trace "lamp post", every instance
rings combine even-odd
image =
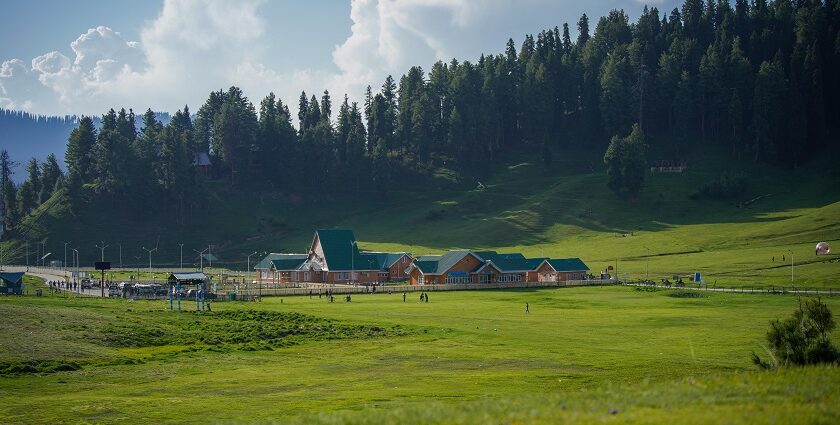
[[[149,255],[149,271],[151,274],[152,268],[152,252],[153,252],[159,249],[157,247],[153,249],[148,249],[144,247],[142,247],[142,249],[147,251]]]
[[[180,251],[180,258],[179,269],[182,273],[183,271],[183,248],[184,244],[183,243],[179,243]]]
[[[200,260],[200,270],[203,271],[203,253],[209,249],[209,247],[201,251],[199,251],[194,249],[192,250],[198,254],[199,254]]]
[[[350,283],[353,284],[355,280],[355,272],[354,261],[355,255],[354,247],[356,246],[356,242],[355,241],[351,241],[350,245],[351,257],[351,270]]]
[[[650,249],[647,247],[643,247],[647,250],[646,265],[646,280],[649,280],[649,265]]]
[[[66,265],[67,246],[70,242],[64,242],[64,261],[63,265],[64,267],[65,275],[66,277],[67,263]],[[28,267],[28,251],[27,253],[27,269]]]
[[[120,268],[121,270],[123,266],[122,257],[122,245],[121,243],[117,243],[117,244],[119,247],[119,260]]]
[[[254,252],[248,255],[247,258],[247,262],[246,277],[250,272],[250,257],[258,253],[255,250]]]
[[[104,262],[104,250],[111,245],[105,245],[104,241],[102,241],[102,246],[98,245],[94,245],[101,250],[101,259],[100,261]]]
[[[790,251],[791,263],[791,280],[792,286],[794,283],[794,255],[793,251]]]
[[[78,248],[73,248],[72,250],[74,253],[75,258],[74,263],[76,270],[74,274],[73,279],[74,285],[77,281],[78,275],[78,263],[79,253]]]

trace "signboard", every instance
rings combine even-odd
[[[104,271],[105,270],[110,270],[111,268],[111,264],[110,262],[106,262],[102,261],[104,262],[95,262],[95,269]]]
[[[694,282],[701,282],[701,274],[700,272],[696,272],[694,275]]]

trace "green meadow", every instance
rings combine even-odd
[[[418,293],[403,293],[354,295],[351,302],[304,297],[268,298],[258,303],[212,303],[212,312],[197,313],[194,303],[184,302],[182,313],[169,313],[163,301],[127,301],[53,296],[0,298],[0,360],[0,415],[5,423],[273,422],[278,423],[556,423],[560,422],[697,423],[836,423],[840,418],[840,369],[833,366],[760,371],[749,361],[752,350],[765,357],[764,338],[770,319],[786,317],[799,305],[794,296],[708,293],[692,298],[679,291],[646,291],[627,286],[530,290],[431,292],[428,303],[420,303]],[[834,312],[840,311],[840,299],[825,299]]]

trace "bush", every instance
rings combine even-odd
[[[742,173],[732,172],[726,172],[719,177],[701,186],[692,198],[696,198],[703,196],[714,199],[730,199],[741,195],[747,190],[747,183],[746,178]]]
[[[771,361],[763,361],[753,352],[753,362],[763,368],[773,368],[781,366],[840,362],[840,351],[832,345],[829,339],[830,333],[836,325],[831,312],[827,305],[818,298],[805,300],[789,319],[771,321],[771,327],[766,336],[769,346],[769,351],[772,357]]]

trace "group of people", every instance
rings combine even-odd
[[[786,262],[786,257],[783,253],[781,260],[783,263]],[[777,257],[773,256],[772,255],[771,262],[775,262],[775,258]]]
[[[65,289],[69,290],[76,291],[78,287],[78,283],[76,282],[52,281],[48,281],[48,285],[51,289],[56,290]]]

